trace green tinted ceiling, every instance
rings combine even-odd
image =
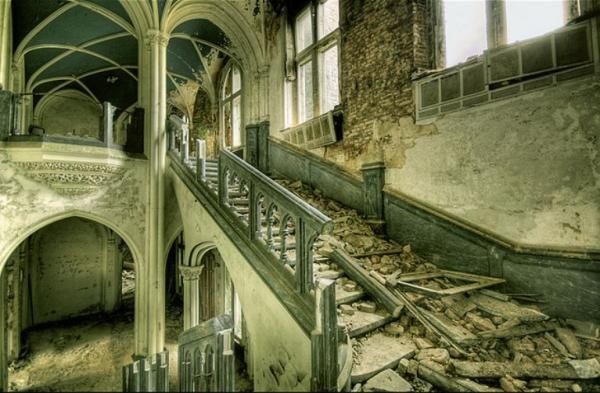
[[[222,30],[210,21],[203,19],[195,19],[184,23],[178,26],[174,29],[174,33],[184,33],[192,37],[211,42],[220,47],[226,48],[226,47],[230,46],[231,42]]]
[[[95,70],[112,66],[114,65],[96,57],[88,54],[75,52],[58,61],[58,62],[42,72],[38,79],[39,80],[56,77],[65,76],[79,76],[85,73]]]
[[[53,58],[66,51],[65,49],[45,48],[26,53],[28,54],[25,57],[26,77],[29,78],[35,71],[48,62]]]
[[[129,16],[125,10],[122,6],[120,0],[86,0],[97,5],[99,5],[108,10],[116,14],[131,24],[131,20]]]
[[[131,36],[125,36],[91,46],[86,49],[107,57],[122,65],[137,65],[138,53],[137,40]]]
[[[51,43],[58,43],[77,46],[81,44],[95,39],[124,31],[120,26],[101,15],[88,9],[80,7],[74,7],[58,17],[55,21],[47,26],[31,40],[29,46]]]

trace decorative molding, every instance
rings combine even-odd
[[[98,187],[103,187],[117,182],[122,179],[126,171],[123,167],[112,165],[74,162],[44,161],[42,162],[14,162],[17,167],[27,172],[26,176],[35,181],[49,186],[60,194],[70,196],[87,194],[96,191]]]
[[[147,49],[149,49],[151,45],[155,45],[157,44],[163,47],[167,46],[171,35],[158,30],[152,29],[147,31],[145,38],[144,43]]]
[[[204,266],[193,266],[179,265],[179,270],[185,281],[191,281],[198,280],[204,268]]]

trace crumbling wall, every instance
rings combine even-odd
[[[341,99],[344,112],[344,138],[341,143],[327,149],[327,156],[339,162],[351,163],[367,152],[368,146],[373,137],[373,121],[377,119],[384,121],[395,122],[404,116],[409,116],[413,112],[412,88],[409,82],[412,73],[419,67],[425,67],[427,60],[426,30],[422,27],[425,17],[424,1],[375,0],[371,1],[351,0],[341,0],[341,28],[342,32],[341,57]]]
[[[412,196],[519,242],[542,245],[600,247],[600,141],[597,134],[600,127],[600,79],[586,78],[536,92],[516,98],[443,116],[429,125],[415,126],[409,118],[395,124],[383,123],[379,126],[385,159],[388,166],[386,182],[392,187]]]

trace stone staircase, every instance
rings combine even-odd
[[[363,287],[358,282],[379,282],[383,288],[402,276],[419,275],[424,279],[414,281],[429,291],[450,289],[464,283],[437,274],[441,270],[413,253],[408,245],[403,247],[376,235],[358,213],[323,197],[319,192],[297,182],[274,178],[278,183],[333,219],[334,233],[320,236],[313,244],[313,278],[334,280],[336,284],[336,302],[338,310],[338,322],[342,322],[352,340],[353,353],[352,390],[427,391],[437,388],[466,391],[522,391],[528,387],[537,392],[546,389],[563,390],[550,379],[538,378],[527,387],[526,383],[509,375],[491,379],[487,376],[457,374],[454,370],[470,362],[529,362],[536,364],[560,363],[579,358],[600,356],[600,346],[596,342],[585,350],[571,330],[558,324],[532,306],[522,307],[516,301],[519,297],[531,303],[538,301],[535,294],[504,294],[479,288],[447,296],[431,296],[418,291],[403,291],[402,299],[412,305],[411,312],[400,306],[395,309],[386,306],[381,291]],[[292,273],[295,268],[296,243],[290,240],[297,233],[294,225],[276,212],[269,213],[266,205],[261,209],[262,217],[259,230],[269,250],[273,251]],[[242,221],[248,223],[249,199],[244,184],[230,179],[228,186],[228,205]],[[206,160],[205,182],[213,192],[218,193],[218,162]],[[342,250],[356,266],[354,274],[334,261],[335,250]],[[565,349],[564,342],[570,342],[571,351]],[[590,366],[597,372],[598,360]],[[444,332],[441,336],[436,331]]]

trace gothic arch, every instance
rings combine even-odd
[[[2,272],[8,259],[21,243],[37,231],[53,223],[67,218],[76,217],[83,218],[103,225],[112,230],[123,239],[131,251],[134,261],[136,272],[142,268],[142,254],[131,236],[117,225],[104,217],[79,210],[72,210],[52,215],[40,220],[36,223],[27,226],[27,229],[18,236],[16,236],[11,240],[8,243],[0,253],[0,272]]]

